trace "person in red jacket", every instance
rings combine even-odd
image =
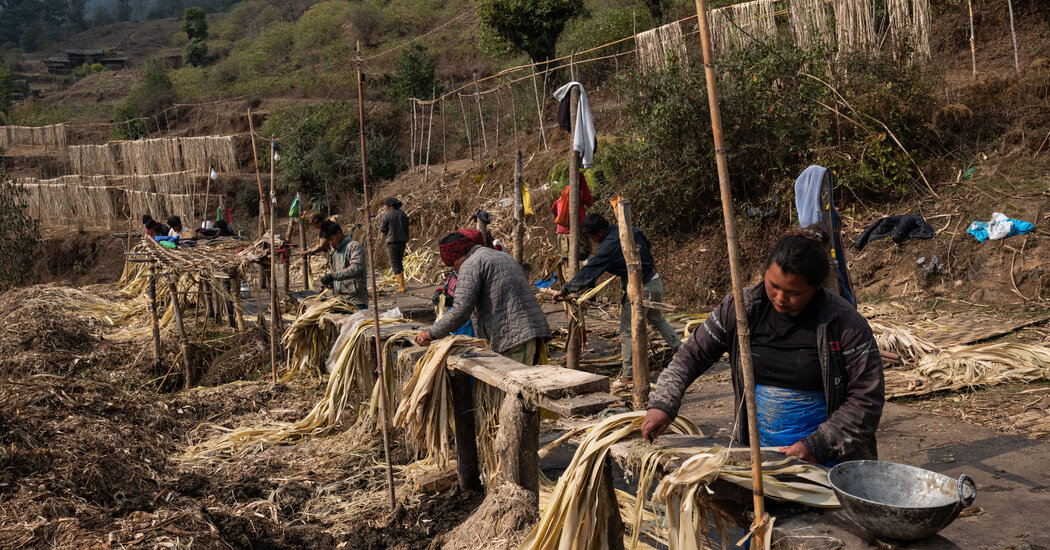
[[[563,262],[567,260],[569,252],[569,229],[568,225],[557,224],[557,220],[568,217],[562,215],[562,210],[568,208],[569,198],[568,185],[558,199],[551,204],[551,211],[555,218],[557,227],[556,232],[558,239],[559,252],[563,258]],[[585,178],[581,172],[579,176],[580,186],[580,204],[578,214],[581,226],[585,216],[585,208],[594,205],[594,200]],[[581,230],[579,248],[582,259],[588,257],[591,251],[590,241],[583,235]]]

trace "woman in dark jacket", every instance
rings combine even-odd
[[[829,267],[821,233],[803,230],[804,234],[789,235],[776,243],[767,260],[764,281],[743,291],[750,333],[759,415],[761,446],[778,446],[781,452],[810,462],[826,464],[848,460],[878,458],[875,435],[884,405],[884,386],[881,357],[868,323],[847,301],[821,288]],[[642,426],[643,437],[657,437],[677,415],[681,400],[690,384],[729,351],[738,420],[736,437],[747,442],[747,418],[741,406],[743,388],[739,354],[734,296],[730,293],[679,350],[666,370],[662,373],[648,403],[648,411]]]

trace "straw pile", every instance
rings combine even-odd
[[[13,146],[31,146],[53,148],[65,147],[67,143],[67,127],[63,124],[52,125],[37,127],[13,126],[0,126],[0,148],[7,148]]]
[[[688,60],[687,52],[679,23],[675,22],[640,33],[635,37],[640,65],[644,73],[663,69],[669,60],[673,59],[676,63],[687,64]]]
[[[251,449],[267,445],[294,443],[323,435],[338,424],[348,409],[355,409],[355,397],[363,394],[361,381],[372,376],[367,348],[372,340],[365,333],[374,326],[372,319],[366,319],[353,332],[342,348],[338,351],[334,362],[336,366],[329,378],[324,396],[304,418],[292,423],[278,423],[262,426],[232,429],[219,426],[213,426],[223,433],[189,447],[177,460],[188,462],[210,458],[229,459],[243,454]],[[404,320],[381,320],[381,324],[396,323]]]
[[[795,45],[804,50],[808,50],[818,44],[827,43],[831,38],[829,31],[829,14],[824,0],[793,0],[788,3],[789,11],[789,20]]]
[[[318,295],[309,297],[301,301],[295,321],[289,326],[282,338],[283,345],[291,351],[291,366],[280,380],[287,381],[301,374],[305,374],[320,377],[322,365],[327,361],[329,352],[338,335],[337,325],[331,315],[354,313],[358,309],[340,295],[333,295],[327,290]]]
[[[125,173],[144,174],[160,174],[188,170],[200,173],[205,172],[212,168],[221,172],[233,171],[236,167],[236,159],[232,136],[204,136],[203,137],[161,138],[119,142],[117,146]]]
[[[107,143],[103,145],[77,145],[68,147],[68,154],[74,174],[93,175],[118,174],[118,170],[115,158],[111,148]]]
[[[840,53],[846,53],[868,51],[872,49],[875,43],[875,37],[872,0],[833,0],[833,6],[836,22],[836,36]]]

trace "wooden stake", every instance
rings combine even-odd
[[[545,152],[549,152],[549,149],[545,133],[545,129],[543,119],[543,112],[542,105],[538,89],[535,67],[535,61],[533,61],[533,65],[530,67],[532,72],[532,80],[540,129],[541,137]]]
[[[204,224],[208,219],[208,204],[210,196],[211,170],[209,167],[209,172],[206,183],[206,190],[204,198],[201,218],[202,224],[202,228],[206,226]]]
[[[498,158],[500,145],[500,123],[502,106],[501,105],[501,90],[497,86],[495,95],[497,104],[495,118],[495,154]]]
[[[233,299],[233,313],[235,317],[236,327],[240,332],[246,330],[246,325],[243,316],[243,310],[241,300],[241,280],[239,274],[235,273],[230,273],[230,282],[231,292]]]
[[[524,233],[524,211],[522,181],[522,154],[520,149],[517,149],[515,157],[514,184],[514,201],[515,206],[513,222],[513,237],[514,253],[515,259],[520,265],[524,266],[524,247],[523,243]]]
[[[430,105],[430,113],[428,127],[424,174],[424,184],[427,183],[429,175],[429,164],[432,132],[436,94],[436,87],[434,87],[432,94],[432,101]]]
[[[278,259],[276,250],[275,227],[275,205],[276,199],[274,186],[275,174],[276,136],[271,135],[270,164],[269,217],[270,239],[270,268],[269,272],[270,278],[270,340],[271,362],[271,373],[272,385],[277,383],[277,371],[278,319],[279,315],[277,279],[276,271]]]
[[[1010,25],[1013,44],[1015,67],[1017,74],[1021,75],[1021,70],[1019,62],[1019,56],[1017,38],[1015,27],[1014,12],[1012,5],[1012,0],[1007,0],[1010,20]]]
[[[443,169],[442,174],[447,173],[448,159],[446,145],[447,128],[446,121],[446,115],[444,109],[444,99],[441,100],[442,112],[441,110],[442,116],[441,120],[442,126],[442,149]]]
[[[566,280],[571,280],[578,272],[579,242],[581,231],[581,226],[579,217],[580,201],[580,155],[572,148],[572,143],[575,132],[579,98],[579,86],[573,86],[570,91],[570,121],[571,125],[569,134],[570,146],[569,180],[568,185],[569,233],[568,260],[565,271]],[[570,369],[578,369],[582,351],[582,327],[570,321],[569,335],[566,347],[566,367]],[[583,318],[578,320],[582,326]]]
[[[184,390],[192,387],[195,382],[195,378],[191,370],[191,366],[188,353],[187,336],[185,330],[182,314],[178,299],[178,291],[174,280],[175,276],[173,274],[168,281],[171,302],[174,310],[174,317],[179,336],[179,340],[182,358],[182,363],[185,375],[184,384]]]
[[[411,115],[411,124],[410,139],[411,143],[410,148],[410,171],[415,172],[415,158],[416,160],[415,145],[416,128],[417,126],[416,121],[417,117],[416,113],[417,107],[414,97],[411,101],[412,110]]]
[[[475,96],[479,117],[480,132],[484,149],[484,156],[488,157],[487,140],[482,109],[480,98],[481,97],[480,90],[476,76],[476,73],[473,73],[473,77],[475,88]]]
[[[309,256],[303,255],[303,290],[309,290],[312,288],[312,284],[310,270]],[[305,251],[307,246],[307,242],[304,222],[302,216],[300,215],[297,221],[300,239],[301,250]]]
[[[161,346],[156,296],[156,270],[155,263],[151,263],[149,270],[149,306],[151,322],[153,345],[153,350],[154,368],[160,364]]]
[[[638,245],[634,238],[630,206],[629,200],[616,198],[612,201],[616,216],[622,251],[625,259],[628,275],[627,291],[631,316],[632,360],[634,388],[633,403],[635,410],[644,410],[648,402],[649,392],[648,337],[645,314],[642,264]]]
[[[449,376],[449,385],[451,393],[456,439],[455,437],[458,482],[462,490],[477,491],[482,490],[477,449],[476,431],[474,421],[474,408],[473,393],[471,387],[471,378],[467,375],[458,371],[450,371]]]
[[[258,235],[262,236],[264,229],[264,202],[261,179],[258,160],[257,151],[253,121],[250,107],[248,110],[248,119],[250,131],[254,164],[258,187],[259,200],[258,223],[257,225]]]
[[[462,95],[457,94],[461,109],[461,113],[463,117],[466,136],[470,153],[472,163],[475,159],[473,147],[471,138],[470,129],[466,113],[463,102]]]
[[[391,513],[396,507],[396,500],[390,455],[388,406],[384,372],[379,313],[378,294],[376,284],[376,274],[373,242],[370,203],[369,199],[365,133],[365,121],[364,117],[360,44],[358,41],[355,59],[357,74],[359,113],[359,127],[361,158],[363,195],[365,211],[366,241],[366,257],[368,265],[368,274],[372,303],[371,308],[373,313],[375,353],[377,365],[379,392],[379,414],[382,419],[381,423],[387,471]]]
[[[970,35],[969,40],[971,49],[972,65],[973,77],[974,81],[978,81],[978,76],[976,63],[975,42],[975,34],[973,14],[972,0],[967,0],[968,2],[969,15]]]
[[[737,330],[748,424],[750,453],[754,486],[753,493],[755,525],[756,531],[752,540],[764,540],[763,525],[767,525],[767,515],[765,510],[760,452],[760,440],[749,329],[743,294],[743,272],[740,262],[739,246],[731,193],[714,63],[706,4],[706,0],[695,0],[699,24],[706,80],[722,207],[726,232],[727,245],[737,320]]]

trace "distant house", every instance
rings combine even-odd
[[[58,57],[49,57],[43,61],[44,66],[48,73],[58,75],[62,75],[71,74],[75,67],[70,62],[68,58]]]
[[[67,49],[65,53],[69,61],[74,67],[78,67],[86,63],[90,65],[92,64],[99,63],[105,58],[105,54],[104,50],[98,49],[87,50],[79,49]]]

